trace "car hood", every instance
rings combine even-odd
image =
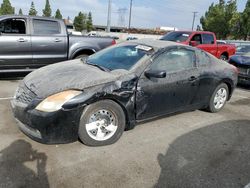
[[[236,63],[238,64],[249,65],[250,67],[250,55],[234,55],[236,56],[232,56],[231,59],[232,60]]]
[[[46,98],[46,97],[56,93],[70,89],[82,90],[89,87],[111,82],[117,80],[120,76],[124,74],[124,72],[120,71],[114,73],[110,72],[105,72],[96,67],[84,63],[80,60],[73,60],[55,64],[41,68],[31,73],[24,78],[24,83],[30,90],[36,94],[38,98]]]

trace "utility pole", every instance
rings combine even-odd
[[[110,32],[111,24],[111,0],[109,0],[108,8],[108,12],[107,25],[107,32]]]
[[[134,0],[130,0],[130,8],[129,21],[129,27],[128,30],[130,34],[131,25],[131,21],[132,11],[132,1]]]
[[[194,13],[193,11],[193,19],[192,28],[192,32],[194,30],[194,26],[196,15],[197,14],[199,13],[195,11]]]

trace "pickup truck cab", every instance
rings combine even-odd
[[[90,55],[115,43],[114,39],[101,37],[93,37],[75,36],[68,34],[67,29],[63,20],[41,17],[26,16],[8,15],[0,16],[0,72],[28,72],[40,67],[50,64]]]
[[[172,41],[177,42],[195,47],[196,47],[208,52],[218,58],[224,60],[228,60],[231,56],[235,54],[236,50],[236,49],[235,45],[229,44],[225,44],[217,43],[216,37],[214,33],[213,32],[199,31],[174,31],[167,34],[161,38],[161,40]]]

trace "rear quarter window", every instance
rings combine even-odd
[[[206,66],[211,64],[211,59],[207,53],[201,50],[197,50],[196,52],[197,54],[199,66]]]
[[[59,34],[61,33],[60,26],[58,22],[57,21],[43,20],[34,19],[33,22],[33,26],[34,34],[42,35],[46,35]]]

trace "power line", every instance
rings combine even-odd
[[[194,26],[196,15],[199,13],[196,11],[194,12],[193,13],[193,17],[192,28],[192,32],[194,30]]]
[[[119,16],[118,19],[118,26],[120,26],[124,27],[125,25],[125,17],[127,10],[127,8],[119,8],[117,12]]]

